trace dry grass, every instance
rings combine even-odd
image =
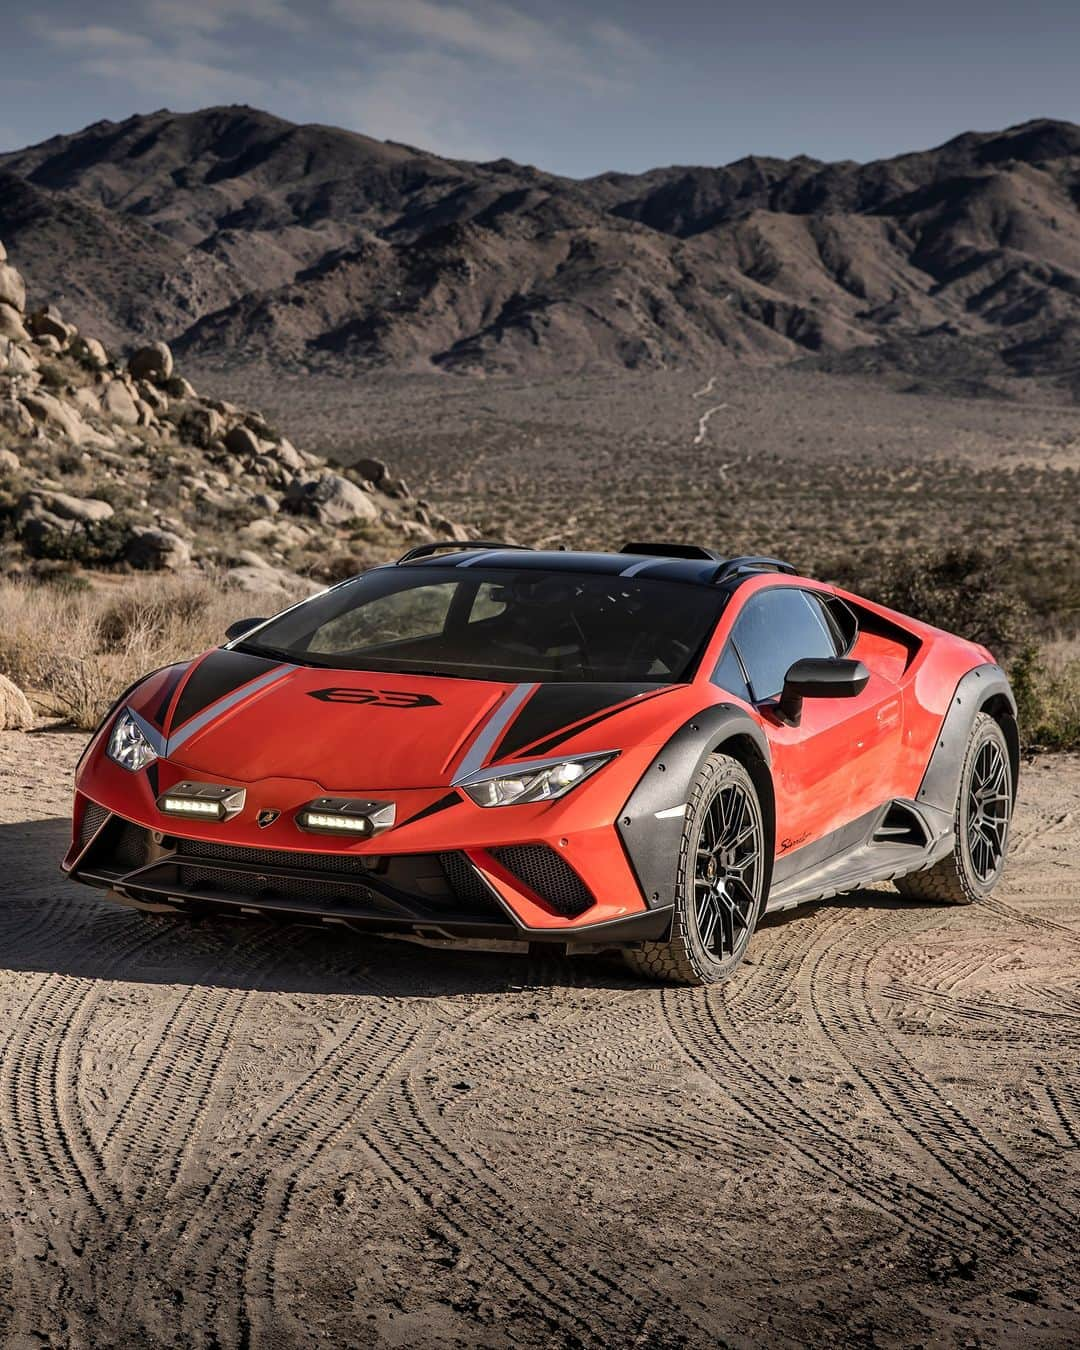
[[[1014,669],[1014,684],[1021,684],[1016,676],[1027,677],[1029,685],[1026,738],[1033,747],[1052,750],[1080,750],[1080,637],[1054,636],[1030,656],[1030,671],[1020,672]]]
[[[124,578],[122,585],[47,585],[17,581],[0,582],[0,671],[46,706],[85,731],[96,726],[113,700],[141,675],[174,661],[190,657],[222,642],[227,625],[240,617],[277,612],[284,604],[280,590],[264,597],[223,589],[212,579]]]

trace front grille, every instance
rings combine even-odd
[[[204,860],[295,868],[301,868],[305,871],[330,872],[345,875],[369,872],[380,860],[369,856],[365,858],[348,854],[314,854],[295,851],[231,845],[178,838],[175,845],[178,853],[197,857]]]
[[[80,849],[84,849],[98,830],[109,816],[108,810],[89,800],[85,807],[79,827],[78,840]]]
[[[543,845],[516,845],[490,849],[491,856],[524,883],[526,887],[557,912],[566,917],[574,917],[586,911],[595,903],[594,898],[573,868],[551,848]]]
[[[316,903],[323,902],[348,903],[379,907],[379,896],[367,888],[337,884],[333,881],[296,875],[267,878],[260,878],[249,873],[235,873],[225,869],[213,869],[182,865],[177,869],[181,885],[192,891],[214,891],[250,897],[254,901],[261,899],[282,899]]]

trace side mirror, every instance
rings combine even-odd
[[[230,641],[240,638],[267,620],[264,618],[246,618],[235,621],[226,628],[225,635],[226,639]]]
[[[807,698],[852,698],[861,693],[868,682],[869,672],[860,661],[841,658],[804,658],[795,662],[786,673],[783,691],[774,710],[780,720],[792,726],[798,726],[801,719],[803,700]]]

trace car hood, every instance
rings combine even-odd
[[[537,684],[333,669],[290,664],[221,648],[177,672],[169,689],[156,680],[144,699],[129,699],[129,704],[163,733],[167,758],[192,773],[248,782],[274,777],[301,778],[319,783],[329,792],[441,786],[493,760],[555,753],[559,742],[659,690],[655,684]]]

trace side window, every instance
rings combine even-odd
[[[505,597],[506,587],[500,584],[485,582],[478,587],[467,621],[472,624],[496,617],[504,613],[508,607]]]
[[[749,600],[734,625],[732,636],[748,676],[754,700],[758,702],[780,695],[787,670],[796,660],[809,657],[833,657],[838,653],[834,635],[818,602],[796,587],[775,587],[758,593]]]
[[[710,681],[726,691],[748,702],[752,701],[741,664],[732,642],[728,641],[725,646]]]

